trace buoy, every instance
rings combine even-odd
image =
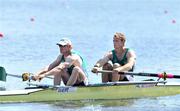
[[[169,12],[166,10],[163,12],[166,14]]]
[[[33,22],[35,19],[33,17],[29,20]]]
[[[3,33],[0,32],[0,37],[2,38],[4,36]]]
[[[174,25],[176,22],[176,20],[173,19],[172,22]]]

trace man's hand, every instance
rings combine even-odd
[[[61,63],[60,65],[56,66],[61,69],[68,68],[70,65],[71,64],[67,62],[63,62],[65,63]]]
[[[40,81],[46,76],[43,74],[39,75],[35,75],[31,77],[32,79],[32,80],[36,81],[36,80]]]
[[[38,76],[38,80],[41,81],[45,76],[45,74],[40,75]]]
[[[30,78],[35,81],[38,80],[38,75],[34,75]]]
[[[100,68],[98,67],[93,67],[91,71],[94,73],[98,73],[98,72]]]
[[[112,70],[112,74],[118,74],[119,70],[120,69],[116,68]]]

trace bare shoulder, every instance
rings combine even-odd
[[[57,59],[56,60],[56,61],[60,61],[62,58],[62,54],[58,55]]]
[[[59,55],[58,56],[55,61],[56,63],[60,63],[61,59],[62,59],[62,55],[61,54]]]
[[[74,60],[80,60],[81,59],[79,55],[75,54],[72,54],[71,59]]]
[[[80,56],[76,54],[72,54],[71,59],[74,65],[76,66],[80,66],[82,64],[82,60]]]
[[[109,51],[105,53],[104,57],[106,57],[111,58],[112,54],[112,51]]]
[[[129,50],[127,55],[130,57],[136,58],[136,55],[134,50],[130,49]]]

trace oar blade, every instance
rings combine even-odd
[[[0,81],[6,81],[6,77],[7,75],[5,70],[3,66],[2,68],[0,65]]]

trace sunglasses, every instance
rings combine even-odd
[[[68,45],[59,45],[59,47],[66,47]]]
[[[123,42],[125,40],[122,39],[118,39]],[[113,40],[113,42],[118,42],[118,40]]]

